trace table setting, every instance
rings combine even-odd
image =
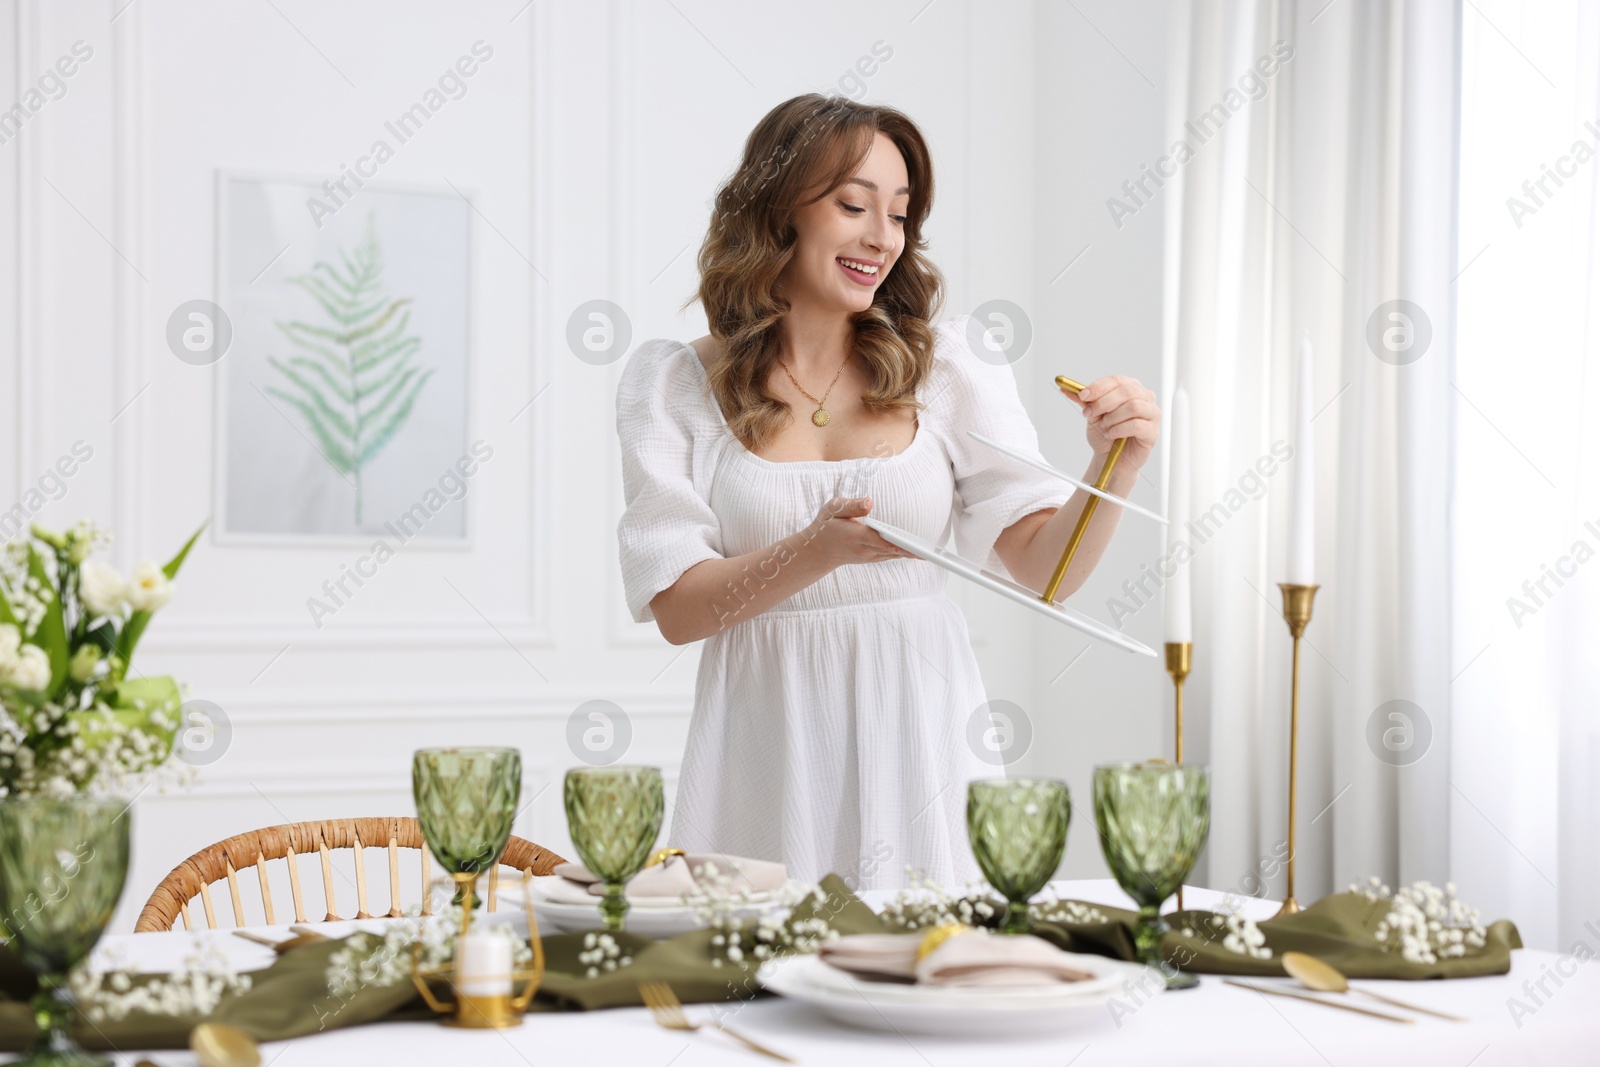
[[[502,879],[493,912],[479,882],[504,849],[520,792],[520,755],[512,748],[419,749],[413,775],[419,817],[431,856],[448,873],[435,881],[436,914],[276,928],[183,931],[99,938],[125,870],[126,815],[110,802],[41,800],[0,802],[0,903],[15,916],[37,887],[71,875],[77,907],[39,910],[55,921],[14,924],[0,958],[0,1050],[36,1049],[34,1063],[72,1062],[71,1049],[156,1050],[187,1049],[197,1063],[262,1063],[279,1042],[320,1046],[339,1033],[441,1048],[432,1033],[540,1031],[548,1018],[641,1008],[661,1033],[693,1038],[714,1058],[730,1052],[794,1061],[802,1045],[780,1039],[795,1026],[837,1042],[894,1041],[912,1049],[985,1040],[1023,1051],[1119,1040],[1201,989],[1226,1013],[1271,997],[1289,1010],[1341,1017],[1348,1026],[1434,1032],[1491,1022],[1443,990],[1507,975],[1520,940],[1511,922],[1484,923],[1449,890],[1364,884],[1283,915],[1264,902],[1190,887],[1190,908],[1170,906],[1209,828],[1206,770],[1159,761],[1100,765],[1093,776],[1093,817],[1114,883],[1052,883],[1075,811],[1067,783],[1048,779],[991,779],[968,784],[968,835],[986,882],[959,888],[917,882],[902,890],[857,892],[837,873],[797,890],[779,863],[661,848],[660,772],[647,767],[574,768],[564,780],[571,836],[581,861],[557,865],[563,889],[534,895],[535,876]],[[559,933],[543,920],[550,899],[592,898],[592,920]],[[646,933],[633,924],[674,899],[694,915],[691,929]],[[84,839],[93,853],[24,846],[44,818],[54,840]],[[648,1045],[637,1030],[588,1027],[594,1045]],[[1431,987],[1413,996],[1393,991],[1400,985]],[[664,1062],[679,1046],[660,1044]]]
[[[771,858],[685,850],[660,839],[666,802],[661,768],[626,764],[572,767],[562,778],[562,807],[575,856],[539,868],[505,865],[524,791],[517,748],[451,746],[417,749],[412,758],[412,799],[424,852],[425,900],[384,917],[334,921],[304,922],[296,883],[296,923],[217,928],[205,896],[206,929],[176,928],[106,936],[105,927],[126,889],[133,804],[114,787],[169,761],[176,732],[172,679],[127,678],[134,647],[194,543],[126,585],[88,560],[100,537],[87,525],[58,536],[37,528],[0,587],[0,1050],[25,1065],[156,1064],[257,1067],[289,1054],[288,1064],[481,1060],[676,1063],[791,1062],[958,1063],[999,1054],[1014,1063],[1125,1062],[1179,1054],[1188,1063],[1582,1062],[1600,1031],[1591,1016],[1600,983],[1586,943],[1563,954],[1526,951],[1511,920],[1486,921],[1449,886],[1362,881],[1303,905],[1294,894],[1299,645],[1313,608],[1307,491],[1297,487],[1284,615],[1292,640],[1285,900],[1185,885],[1211,832],[1211,769],[1183,759],[1183,683],[1193,656],[1183,570],[1168,595],[1166,666],[1174,684],[1173,758],[1099,763],[1075,805],[1073,785],[1052,777],[1001,777],[964,782],[967,844],[984,879],[965,886],[937,885],[911,869],[902,890],[863,889],[840,871],[808,883]],[[1061,622],[1135,654],[1154,651],[1064,611],[1052,599],[1095,504],[1120,505],[1105,489],[1118,457],[1114,448],[1039,606]],[[1095,834],[1111,880],[1056,881],[1070,832]],[[1186,403],[1179,392],[1173,447],[1184,447]],[[1168,514],[1185,514],[1187,485],[1174,484]],[[986,586],[993,579],[946,559],[952,570]],[[239,922],[236,871],[225,869]]]

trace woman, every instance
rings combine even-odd
[[[1043,590],[1088,496],[970,439],[969,429],[1037,455],[1037,440],[1006,362],[967,343],[968,317],[933,325],[944,285],[921,235],[934,195],[929,149],[914,123],[897,110],[811,94],[781,103],[751,132],[738,170],[719,192],[699,261],[699,291],[712,333],[690,344],[660,339],[640,344],[624,370],[617,397],[627,508],[618,527],[625,592],[634,619],[655,622],[673,645],[705,639],[669,844],[783,861],[792,876],[814,881],[833,871],[861,889],[901,887],[910,868],[947,885],[977,878],[964,827],[965,782],[1000,773],[967,743],[969,722],[986,700],[963,616],[946,594],[947,572],[892,545],[856,519],[869,515],[940,544],[953,529],[958,553]],[[1109,491],[1125,496],[1156,441],[1160,415],[1151,392],[1129,378],[1101,378],[1075,397],[1087,417],[1093,476],[1115,439],[1127,441]],[[1076,590],[1105,550],[1121,509],[1100,508],[1057,596]]]

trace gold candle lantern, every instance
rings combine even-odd
[[[513,988],[519,982],[526,983],[522,992],[481,995],[464,993],[456,986],[454,962],[436,967],[423,967],[420,961],[420,944],[414,944],[412,952],[412,980],[428,1007],[442,1016],[445,1025],[467,1028],[503,1029],[521,1025],[524,1014],[543,977],[545,966],[544,953],[532,901],[531,870],[524,873],[523,886],[524,907],[529,929],[528,939],[533,955],[532,966],[513,967],[507,975],[478,976],[479,980],[505,978]],[[452,875],[459,887],[468,891],[461,898],[468,902],[476,900],[477,874],[457,873]],[[472,909],[464,905],[461,929],[457,942],[457,956],[463,951],[471,923]],[[451,999],[441,1001],[428,983],[441,980],[451,985]]]
[[[1295,842],[1300,664],[1300,641],[1311,619],[1314,596],[1320,585],[1278,583],[1282,596],[1283,614],[1292,638],[1291,713],[1289,748],[1286,897],[1277,915],[1294,914],[1302,909],[1294,894],[1296,853]]]

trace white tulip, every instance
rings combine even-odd
[[[18,652],[21,640],[20,631],[13,623],[0,624],[0,668],[14,659]]]
[[[121,575],[116,569],[102,561],[90,559],[84,562],[79,568],[79,595],[85,606],[95,615],[119,615],[128,596],[128,589]]]
[[[172,594],[171,585],[164,573],[155,562],[148,560],[139,563],[135,568],[132,581],[127,592],[127,600],[134,610],[153,613],[169,601]]]
[[[23,645],[15,659],[0,668],[0,679],[18,688],[35,691],[45,691],[51,684],[51,665],[45,652],[36,645]]]

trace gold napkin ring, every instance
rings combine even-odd
[[[669,847],[655,850],[643,866],[648,867],[665,862],[670,856],[687,856],[684,849]]]
[[[934,928],[923,935],[916,952],[915,959],[920,962],[951,937],[972,932],[973,928],[965,924],[957,922],[948,922]]]

